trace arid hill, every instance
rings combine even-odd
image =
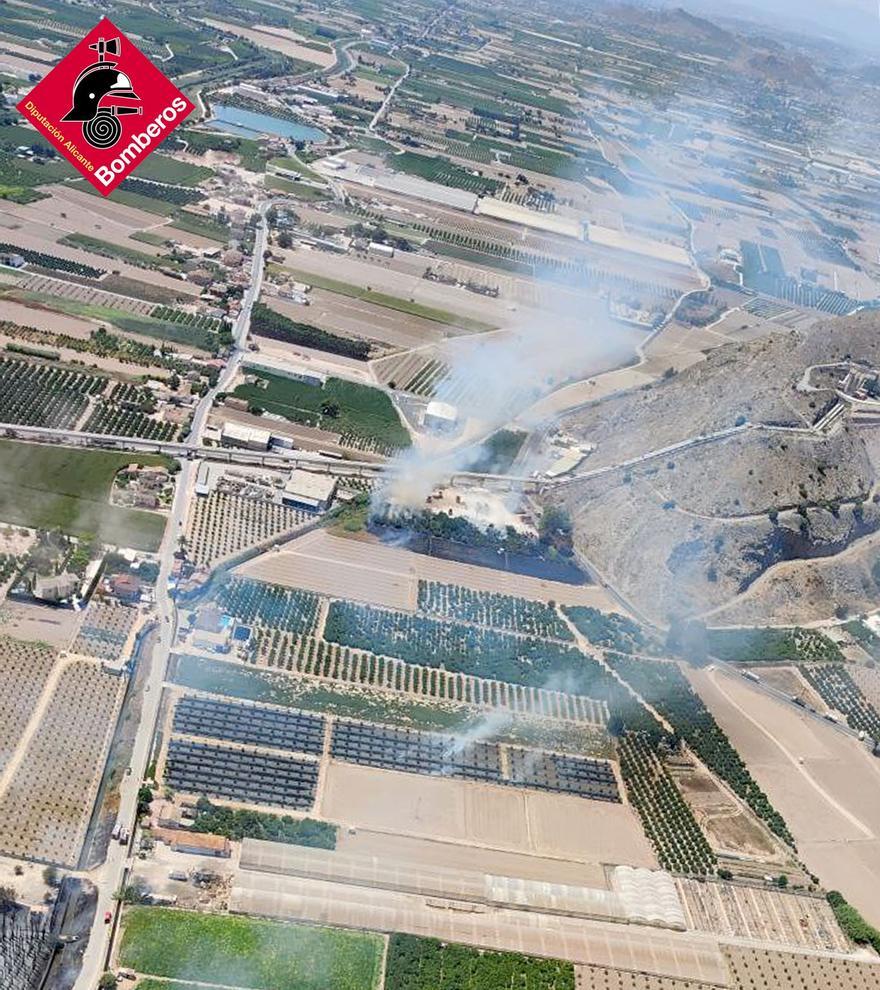
[[[880,495],[876,495],[880,428],[858,425],[848,411],[830,426],[825,416],[838,400],[834,387],[849,367],[880,367],[880,314],[867,311],[849,318],[820,324],[803,333],[781,333],[745,344],[728,345],[711,353],[705,361],[659,383],[602,400],[562,418],[563,430],[597,447],[572,480],[545,498],[564,505],[572,515],[576,550],[620,594],[651,619],[664,625],[673,615],[718,612],[728,621],[738,621],[736,600],[748,594],[748,621],[770,621],[782,604],[790,622],[826,618],[848,605],[858,610],[877,588],[871,566],[877,555],[869,536],[880,529]],[[835,581],[816,582],[816,560],[837,564]],[[803,610],[796,602],[804,587],[800,568],[813,575]],[[840,369],[817,370],[808,378],[809,367],[840,362]],[[761,586],[773,588],[763,615]],[[865,553],[846,552],[863,540]],[[755,582],[778,569],[773,581]]]

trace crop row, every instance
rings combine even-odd
[[[404,152],[390,157],[389,163],[393,169],[453,188],[460,188],[478,195],[494,194],[504,183],[477,175],[443,158],[423,155],[412,152]]]
[[[805,677],[817,691],[828,706],[843,714],[851,728],[857,731],[863,731],[874,740],[880,740],[880,714],[866,698],[845,667],[838,664],[825,664],[821,665],[804,665],[801,670]]]
[[[139,179],[135,177],[130,177],[123,180],[120,184],[120,188],[130,192],[182,206],[199,202],[204,198],[204,194],[195,189],[181,187],[158,182]]]
[[[389,940],[384,990],[503,990],[575,990],[574,966],[569,962],[536,958],[512,952],[496,952],[413,935],[393,934]]]
[[[39,251],[23,248],[14,244],[0,242],[0,252],[20,255],[26,262],[35,264],[45,268],[96,279],[105,274],[105,270],[93,267],[86,264]]]
[[[658,644],[646,634],[640,625],[633,620],[618,613],[607,613],[588,606],[565,606],[564,611],[582,635],[595,645],[611,648],[626,653],[653,653],[658,649]]]
[[[164,442],[173,441],[178,430],[174,424],[156,419],[138,410],[111,402],[99,401],[93,410],[85,426],[86,432],[105,434],[115,436],[128,436]]]
[[[397,692],[431,701],[453,702],[597,725],[606,724],[606,710],[604,705],[588,697],[574,696],[551,690],[546,691],[410,663],[397,659],[379,656],[310,637],[298,637],[275,629],[256,631],[252,658],[271,667],[279,667],[293,672],[384,691]]]
[[[683,738],[702,761],[735,791],[779,838],[794,847],[794,840],[785,822],[751,775],[741,758],[676,664],[669,662],[642,660],[620,654],[609,653],[606,658],[629,685],[649,704],[668,720],[677,734]]]
[[[149,412],[154,411],[156,403],[152,393],[149,389],[127,382],[118,382],[113,388],[108,400],[119,405],[123,405]]]
[[[619,741],[618,750],[621,772],[632,805],[639,815],[646,835],[656,851],[661,866],[666,869],[688,874],[703,875],[714,872],[715,857],[695,818],[649,739],[641,733],[627,733]]]
[[[217,594],[217,602],[220,608],[246,623],[255,622],[261,625],[299,634],[309,634],[315,626],[318,609],[318,597],[309,592],[240,578],[231,578],[221,584]]]
[[[584,666],[584,655],[573,647],[465,624],[444,621],[425,616],[383,610],[344,601],[333,601],[330,606],[325,629],[325,638],[329,641],[428,666],[442,666],[449,670],[514,683],[543,687],[552,679],[565,683],[567,692],[589,694],[579,687]]]
[[[571,641],[573,636],[569,628],[557,613],[552,603],[539,602],[505,594],[470,589],[462,586],[431,581],[420,581],[418,589],[418,607],[422,612],[442,617],[465,621],[501,630],[519,633],[542,638],[550,638]]]
[[[70,428],[75,425],[87,405],[87,396],[99,393],[106,387],[106,379],[73,371],[51,365],[28,362],[0,356],[0,422],[60,428]]]
[[[150,315],[155,318],[193,328],[210,332],[219,332],[223,326],[223,321],[217,318],[201,314],[192,313],[162,305],[154,307]]]

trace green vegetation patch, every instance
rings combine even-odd
[[[415,176],[451,187],[461,189],[479,195],[493,195],[503,186],[502,182],[475,174],[467,169],[455,164],[446,158],[423,155],[415,152],[405,152],[397,154],[389,155],[386,160],[389,166],[396,171]]]
[[[579,631],[583,635],[593,644],[615,649],[625,653],[656,653],[660,650],[657,641],[648,635],[636,621],[618,613],[606,613],[589,606],[564,606],[563,610]]]
[[[256,335],[312,348],[361,360],[366,360],[370,353],[370,345],[368,341],[351,339],[334,334],[311,325],[295,321],[271,309],[263,303],[257,302],[252,308],[251,330]]]
[[[26,303],[35,303],[45,308],[109,323],[123,331],[161,341],[199,349],[209,352],[216,352],[223,343],[220,335],[200,325],[189,325],[168,320],[155,318],[113,308],[26,290],[14,289],[4,293],[7,297]]]
[[[171,462],[160,456],[84,450],[0,440],[0,518],[5,522],[47,530],[58,528],[66,533],[79,536],[95,534],[106,543],[155,551],[160,544],[166,520],[158,514],[108,505],[113,478],[119,470],[131,463],[168,466]]]
[[[368,990],[378,985],[383,941],[378,935],[305,925],[283,924],[241,917],[221,916],[150,907],[126,911],[119,963],[143,973],[174,978],[191,979],[259,990]]]
[[[331,850],[336,847],[337,825],[308,818],[298,819],[288,816],[226,807],[212,804],[207,798],[200,798],[196,805],[197,813],[190,831],[222,835],[236,841],[250,838]]]
[[[213,170],[206,166],[191,164],[163,154],[153,154],[141,161],[137,168],[137,178],[176,185],[195,186],[216,174]]]
[[[267,189],[280,191],[305,202],[312,202],[323,201],[329,198],[329,194],[321,189],[301,182],[291,181],[277,175],[267,174],[265,178],[265,185]]]
[[[739,754],[675,662],[644,660],[608,651],[605,657],[624,681],[667,720],[677,734],[682,737],[706,765],[732,788],[767,825],[780,838],[794,848],[794,840],[784,820],[752,776]]]
[[[856,908],[849,904],[839,891],[830,891],[827,895],[827,899],[842,930],[854,942],[861,945],[870,945],[876,952],[880,952],[880,932],[863,918]]]
[[[404,934],[393,934],[390,939],[386,965],[385,990],[515,990],[575,990],[574,965],[569,962],[537,958],[517,953],[491,951]]]
[[[176,213],[170,227],[225,244],[229,237],[229,228],[218,221],[203,217],[182,210]]]
[[[519,452],[527,436],[525,432],[517,430],[500,429],[493,434],[482,444],[476,460],[468,464],[467,468],[471,471],[495,474],[502,474],[508,472]]]
[[[343,434],[351,434],[376,441],[382,445],[395,448],[410,446],[410,437],[388,395],[379,389],[331,377],[322,387],[259,371],[257,383],[238,385],[233,394],[248,401],[250,406],[283,416],[288,420]]]
[[[843,661],[844,657],[837,644],[817,630],[798,628],[754,628],[750,629],[707,629],[709,652],[718,659],[743,663],[764,661],[771,662]]]

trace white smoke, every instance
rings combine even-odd
[[[581,300],[583,307],[592,306],[590,311],[573,311],[573,303],[564,304],[561,296],[538,316],[517,317],[508,329],[448,343],[445,356],[450,371],[437,389],[436,398],[456,406],[463,429],[455,440],[424,435],[417,438],[414,446],[400,453],[389,465],[386,482],[376,493],[374,504],[381,505],[388,503],[415,508],[421,507],[428,495],[454,472],[470,469],[483,455],[482,443],[495,431],[516,419],[528,429],[536,425],[528,416],[528,409],[539,399],[566,383],[582,380],[635,360],[634,332],[616,324],[602,311],[602,302]],[[549,297],[554,286],[541,283]]]

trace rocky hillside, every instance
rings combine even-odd
[[[783,333],[749,343],[721,347],[700,364],[655,385],[604,399],[564,418],[560,425],[568,433],[597,446],[577,477],[546,498],[566,507],[573,519],[576,550],[619,592],[650,618],[664,625],[674,615],[714,612],[749,594],[749,619],[762,618],[760,578],[788,561],[767,598],[767,619],[785,596],[780,581],[804,588],[797,566],[820,560],[828,563],[880,529],[880,499],[876,487],[880,428],[857,427],[846,417],[828,434],[814,427],[835,400],[836,372],[813,374],[810,385],[804,373],[813,365],[850,361],[869,368],[880,366],[880,314],[865,313],[819,325],[802,334]],[[811,581],[810,618],[819,618],[849,604],[858,608],[873,588],[863,588],[872,563],[861,556],[858,575],[848,581],[829,582],[823,594]],[[717,432],[720,436],[635,463],[632,459]],[[860,594],[843,593],[859,584]]]

